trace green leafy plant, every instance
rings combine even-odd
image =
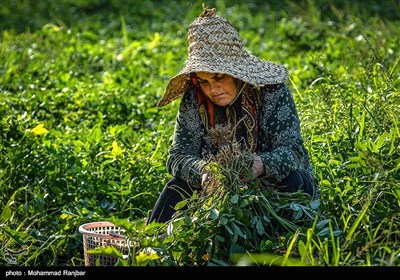
[[[216,155],[212,155],[208,158],[209,164],[205,167],[211,175],[211,179],[205,183],[201,192],[195,192],[192,197],[177,204],[178,212],[168,224],[166,230],[166,236],[163,242],[168,256],[177,265],[227,265],[232,264],[232,256],[236,254],[247,254],[271,252],[279,249],[268,246],[268,242],[288,233],[293,233],[312,224],[319,216],[318,210],[319,204],[318,200],[314,200],[307,194],[301,192],[295,193],[283,193],[278,191],[271,185],[263,185],[260,178],[244,183],[240,178],[249,173],[253,155],[249,152],[242,149],[239,143],[232,138],[232,128],[216,126],[210,134],[214,143],[218,138],[220,148]]]
[[[213,166],[223,187],[216,193],[197,193],[186,205],[204,205],[202,209],[194,207],[181,211],[181,215],[170,227],[170,237],[162,234],[169,231],[166,225],[142,225],[169,176],[166,172],[165,165],[179,101],[161,109],[156,107],[166,82],[182,68],[187,52],[185,29],[200,12],[202,1],[73,1],[20,1],[4,1],[0,7],[0,165],[0,266],[79,266],[84,264],[82,238],[77,229],[82,223],[111,219],[124,226],[129,239],[139,238],[141,246],[127,258],[122,257],[118,265],[172,265],[183,264],[226,265],[399,266],[400,159],[399,24],[399,1],[389,0],[369,5],[362,1],[236,1],[215,1],[206,5],[217,7],[218,14],[227,17],[238,30],[250,52],[264,59],[284,64],[289,69],[291,86],[301,120],[303,136],[320,184],[320,205],[301,194],[286,196],[266,187],[260,193],[258,184],[240,186],[236,176],[230,179],[224,173],[227,165],[219,163]],[[251,220],[249,213],[256,210],[262,214]],[[248,155],[240,155],[243,164]],[[319,216],[311,223],[315,211]],[[269,217],[271,223],[258,217]],[[279,199],[281,208],[274,204]]]

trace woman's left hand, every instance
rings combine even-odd
[[[251,181],[260,176],[264,174],[265,170],[264,168],[264,164],[261,158],[261,157],[254,153],[253,156],[253,163],[251,169],[252,172],[251,177],[243,178],[240,180],[243,182],[247,182]]]

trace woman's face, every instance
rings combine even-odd
[[[197,72],[195,75],[201,88],[206,96],[216,104],[220,106],[227,106],[235,100],[237,93],[237,86],[233,77],[226,74],[217,73]]]

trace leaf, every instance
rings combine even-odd
[[[294,215],[293,216],[295,220],[296,220],[300,219],[303,215],[303,211],[300,207],[299,210],[294,212]]]
[[[330,222],[328,221],[330,220],[327,219],[323,220],[317,223],[316,228],[319,229],[323,228],[323,227]]]
[[[179,210],[186,206],[187,204],[187,200],[185,199],[181,201],[176,204],[174,208],[175,210]]]
[[[272,222],[271,221],[268,217],[269,216],[263,215],[263,220],[264,220],[268,223]]]
[[[321,185],[328,186],[328,187],[332,185],[331,184],[330,181],[326,180],[323,180],[319,183],[321,183]]]
[[[25,233],[18,232],[17,230],[14,230],[4,226],[2,226],[1,229],[3,231],[10,237],[15,241],[20,244],[24,244],[26,239],[26,236],[21,236]],[[2,238],[4,238],[3,236]],[[24,238],[21,238],[22,237]]]
[[[17,194],[21,191],[26,189],[29,186],[24,186],[26,187],[22,187],[16,190],[7,202],[2,211],[0,217],[1,221],[5,221],[3,222],[9,221],[12,217],[14,212],[11,208],[11,207],[15,202]]]
[[[228,221],[228,219],[222,216],[221,215],[220,221],[221,225],[226,225]]]
[[[263,224],[260,219],[257,222],[256,226],[257,232],[260,236],[261,235],[265,234],[265,229],[263,225]]]
[[[213,219],[211,220],[215,220],[217,219],[219,215],[219,211],[216,209],[211,209],[211,214],[210,212],[209,218]]]
[[[65,214],[67,213],[62,213],[60,216],[61,219],[66,219],[71,215]]]
[[[319,208],[320,204],[320,200],[314,200],[312,201],[311,201],[310,205],[311,209],[315,210],[315,209]]]
[[[333,232],[333,236],[338,236],[342,235],[343,232],[340,230],[336,230],[334,231]]]
[[[232,230],[229,226],[230,225],[224,225],[224,226],[229,233],[229,234],[233,235],[234,234]]]
[[[376,142],[376,148],[375,152],[378,152],[381,148],[385,142],[386,139],[390,137],[390,134],[388,132],[384,132],[383,134],[379,136]]]
[[[86,215],[91,212],[86,208],[84,206],[81,211],[81,213],[84,215]]]
[[[233,224],[234,231],[240,236],[245,239],[247,239],[247,237],[243,231],[235,224]]]
[[[87,250],[87,253],[90,254],[98,254],[102,255],[113,256],[118,258],[122,257],[122,253],[115,247],[111,245],[106,246],[108,247],[99,247],[95,249],[91,249]]]
[[[231,202],[235,204],[238,202],[239,198],[240,197],[236,194],[231,197]]]
[[[312,219],[316,218],[310,214],[307,209],[311,209],[309,208],[303,207],[302,209],[305,214],[311,219]]]
[[[216,239],[221,242],[225,242],[225,238],[224,237],[220,235],[216,235]]]
[[[147,252],[145,253],[141,251],[135,258],[137,267],[138,266],[146,266],[150,261],[159,259],[160,258],[157,253],[153,250],[150,250],[150,252]]]
[[[327,236],[330,230],[329,228],[325,228],[323,229],[317,233],[317,236]]]
[[[351,164],[347,164],[345,167],[345,168],[350,169],[357,169],[361,167],[361,165],[357,163],[353,163]]]
[[[305,243],[301,240],[299,240],[298,243],[298,251],[301,258],[302,259],[304,259],[306,256],[306,252],[307,252]]]
[[[116,157],[122,154],[124,151],[125,150],[121,149],[116,141],[113,141],[112,146],[112,154],[115,158]]]
[[[295,211],[299,211],[300,210],[300,206],[294,203],[291,203],[290,206],[291,209]]]
[[[371,201],[368,201],[363,207],[362,211],[361,212],[357,217],[355,221],[352,225],[349,231],[346,236],[346,240],[350,240],[351,239],[353,235],[366,213],[369,208]]]

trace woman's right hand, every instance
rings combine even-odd
[[[204,168],[202,173],[201,174],[201,187],[204,189],[208,185],[211,180],[211,173]]]

